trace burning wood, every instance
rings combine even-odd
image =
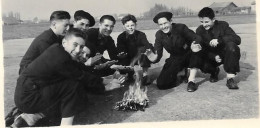
[[[144,111],[144,110],[148,105],[149,100],[147,96],[147,87],[141,88],[141,82],[140,77],[137,72],[135,80],[136,79],[134,84],[129,86],[129,90],[125,92],[123,97],[122,101],[117,102],[114,108],[116,110],[127,111],[131,110],[133,111],[137,111],[139,110]]]

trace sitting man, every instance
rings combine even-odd
[[[203,54],[202,54],[200,68],[202,72],[209,73],[211,74],[210,78],[210,82],[217,82],[218,80],[218,75],[220,71],[219,67],[222,63],[227,75],[227,81],[226,86],[230,89],[239,89],[237,85],[234,80],[235,75],[240,71],[239,65],[240,53],[240,49],[238,46],[241,42],[241,38],[237,35],[229,25],[227,22],[223,21],[219,21],[215,19],[215,15],[213,10],[208,7],[206,7],[199,11],[198,17],[200,18],[201,25],[197,28],[196,32],[202,39],[202,50]]]
[[[80,65],[77,61],[80,55],[85,44],[85,40],[84,34],[81,30],[77,29],[70,29],[66,34],[61,44],[56,43],[51,46],[47,49],[38,57],[28,65],[20,75],[17,81],[17,85],[15,91],[15,95],[14,99],[16,105],[23,113],[15,119],[12,127],[20,127],[20,125],[25,123],[30,126],[33,126],[38,120],[47,116],[51,115],[53,108],[59,108],[61,115],[62,119],[60,125],[72,125],[73,121],[75,115],[83,110],[85,106],[84,102],[85,96],[84,98],[85,91],[83,90],[92,89],[103,91],[107,90],[112,90],[120,87],[121,81],[116,79],[110,80],[104,79],[91,74],[81,69]]]
[[[160,89],[168,89],[177,86],[177,75],[178,73],[186,68],[197,68],[199,63],[198,63],[196,58],[198,57],[197,52],[201,50],[200,44],[199,43],[201,42],[201,38],[197,35],[185,25],[183,24],[172,23],[172,13],[170,12],[159,12],[153,19],[154,22],[157,23],[160,29],[156,33],[156,37],[154,46],[155,50],[155,55],[154,60],[150,60],[154,63],[155,63],[159,62],[163,55],[163,47],[170,55],[170,57],[166,60],[162,70],[158,78],[157,79],[157,87]],[[194,75],[190,75],[188,79],[190,80],[193,79]],[[189,84],[187,90],[190,90],[190,86]]]
[[[66,32],[69,28],[70,19],[70,15],[68,12],[64,11],[55,11],[51,14],[50,19],[50,29],[45,31],[41,34],[35,38],[29,47],[22,59],[20,63],[20,67],[19,74],[23,71],[23,69],[27,67],[28,63],[29,64],[35,59],[42,53],[50,46],[55,43],[57,43],[61,44],[62,39]]]
[[[99,28],[90,28],[87,32],[88,37],[87,40],[91,43],[90,47],[91,53],[90,57],[99,56],[104,54],[104,51],[107,51],[109,56],[109,59],[105,59],[103,56],[101,60],[95,59],[90,63],[88,65],[93,67],[96,71],[92,73],[94,73],[97,75],[101,76],[105,76],[113,74],[116,71],[110,68],[110,66],[116,62],[117,62],[118,59],[117,54],[118,54],[114,41],[110,35],[112,33],[114,26],[116,22],[113,16],[109,15],[103,15],[100,19]]]
[[[122,18],[122,23],[125,29],[125,31],[118,36],[117,41],[117,46],[119,54],[118,56],[119,58],[119,64],[125,65],[127,66],[131,65],[132,66],[136,64],[137,61],[143,70],[143,74],[142,85],[147,85],[151,83],[151,82],[148,76],[148,68],[150,67],[150,63],[151,63],[145,54],[144,55],[145,51],[149,49],[149,50],[154,51],[152,44],[149,43],[146,37],[145,33],[144,33],[140,31],[136,30],[136,24],[137,20],[136,20],[135,16],[129,14]],[[129,75],[132,76],[132,74]]]

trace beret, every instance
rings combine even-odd
[[[169,20],[170,19],[171,19],[173,14],[170,12],[161,12],[157,14],[153,19],[154,23],[158,23],[158,19],[162,18],[163,17],[164,17]]]
[[[88,19],[90,23],[90,27],[94,26],[95,25],[95,21],[94,17],[87,12],[86,12],[82,10],[77,10],[79,11],[76,11],[74,15],[74,19],[77,17],[82,17]]]

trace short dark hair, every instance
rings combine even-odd
[[[70,14],[66,11],[55,11],[51,14],[50,18],[50,22],[54,20],[58,20],[69,19],[69,21],[71,17]]]
[[[114,25],[116,22],[116,21],[114,17],[110,15],[103,15],[100,19],[100,23],[103,23],[104,20],[107,19],[111,21],[113,21]]]
[[[133,21],[135,24],[137,22],[136,17],[134,15],[129,14],[125,16],[124,16],[121,21],[122,21],[123,26],[125,23],[129,21]]]
[[[211,19],[213,19],[215,17],[215,13],[214,13],[213,9],[212,9],[208,7],[205,7],[199,11],[198,16],[199,17],[204,18],[202,17],[207,17]]]
[[[70,28],[66,33],[64,38],[67,39],[72,36],[72,35],[76,37],[80,37],[84,39],[85,41],[86,37],[86,34],[84,32],[77,28]]]

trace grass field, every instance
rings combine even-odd
[[[3,26],[3,40],[18,39],[30,38],[34,38],[45,30],[49,28],[49,23],[42,23],[38,24],[29,24],[11,25],[7,25]],[[237,15],[233,16],[218,16],[216,17],[217,19],[226,21],[230,23],[231,24],[241,24],[252,23],[256,23],[256,16],[254,15]],[[195,27],[199,25],[200,24],[199,21],[198,17],[194,16],[195,17],[187,17],[177,18],[173,18],[173,22],[177,23],[181,23],[185,24],[189,27]],[[139,30],[145,30],[156,29],[158,28],[156,24],[151,20],[139,20],[137,23],[138,26],[137,26]],[[122,26],[121,21],[117,21],[116,25],[115,26],[114,31],[117,32],[123,31],[123,27]],[[97,27],[98,26],[97,22],[96,25],[93,27]]]

